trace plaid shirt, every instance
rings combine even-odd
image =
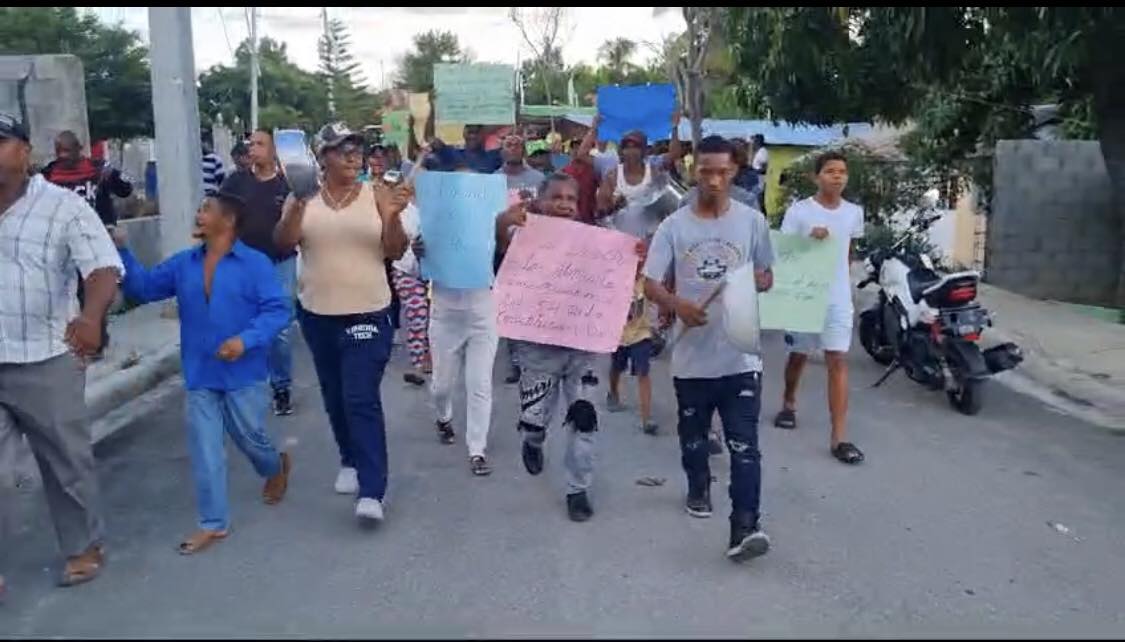
[[[39,175],[30,178],[25,194],[0,216],[0,363],[37,363],[68,352],[64,337],[66,326],[80,312],[77,300],[78,273],[85,277],[98,268],[113,268],[124,274],[122,263],[114,245],[99,217],[81,197],[70,191],[51,184]]]

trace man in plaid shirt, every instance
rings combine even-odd
[[[25,436],[39,465],[60,548],[67,558],[59,584],[67,586],[94,579],[103,563],[103,527],[98,508],[98,490],[85,403],[85,362],[101,350],[103,321],[124,270],[113,243],[97,214],[79,195],[48,182],[42,175],[29,176],[31,148],[27,131],[16,118],[0,112],[0,496],[0,531],[0,540],[8,534],[6,510],[13,505],[15,456]],[[80,274],[86,292],[80,309],[75,295]],[[11,546],[0,541],[0,554]],[[0,577],[0,595],[5,587]]]

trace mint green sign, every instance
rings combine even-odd
[[[515,123],[514,69],[511,65],[495,64],[463,64],[435,63],[433,67],[436,110],[436,122],[487,125],[510,125]]]
[[[814,333],[822,333],[826,318],[829,293],[842,253],[847,247],[831,239],[819,240],[771,231],[771,243],[775,254],[774,281],[772,289],[759,295],[759,309],[761,328]]]

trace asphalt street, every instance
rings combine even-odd
[[[764,525],[774,542],[769,554],[740,567],[723,558],[727,535],[726,454],[714,458],[716,516],[695,520],[682,510],[684,486],[674,428],[674,400],[665,360],[654,369],[657,437],[642,435],[634,413],[604,413],[604,372],[597,402],[602,416],[593,520],[577,525],[565,517],[561,429],[553,426],[545,475],[532,479],[520,464],[516,392],[498,368],[489,456],[496,471],[487,479],[470,476],[461,427],[456,446],[438,444],[426,391],[402,382],[405,354],[399,345],[383,385],[392,465],[386,523],[371,531],[356,527],[349,499],[332,493],[337,461],[307,351],[297,350],[297,415],[270,419],[271,432],[290,447],[295,465],[286,501],[274,508],[261,504],[261,484],[239,452],[229,449],[234,529],[229,539],[195,558],[176,555],[175,544],[195,526],[193,494],[182,426],[182,393],[97,448],[109,530],[107,568],[96,582],[65,590],[52,586],[59,559],[41,491],[31,486],[20,496],[21,529],[8,556],[9,599],[0,608],[0,635],[121,637],[722,636],[1121,636],[1125,624],[1125,441],[993,383],[979,417],[955,414],[943,398],[897,375],[879,390],[869,389],[881,370],[857,349],[852,356],[851,438],[868,455],[865,464],[849,468],[829,456],[824,366],[814,362],[806,373],[797,431],[774,429],[784,357],[779,336],[770,336],[767,351],[762,427]],[[638,485],[643,477],[664,478],[661,486]],[[631,380],[625,380],[628,401],[637,399]]]

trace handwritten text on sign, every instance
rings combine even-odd
[[[524,227],[515,236],[497,276],[495,295],[499,333],[502,337],[568,347],[591,352],[608,353],[616,350],[626,320],[635,282],[638,258],[635,253],[636,240],[622,233],[563,219],[531,215]]]
[[[824,327],[828,304],[828,296],[844,246],[827,240],[818,240],[771,231],[771,243],[776,256],[773,287],[768,291],[759,295],[759,306],[762,329],[778,329],[798,332],[821,333]]]
[[[436,101],[436,121],[467,124],[496,125],[514,124],[515,120],[514,79],[514,68],[508,65],[494,64],[461,64],[437,63],[433,66]]]
[[[492,286],[495,243],[495,221],[497,214],[504,210],[506,201],[506,180],[502,175],[425,171],[416,180],[416,200],[419,208],[422,236],[426,249],[421,265],[423,277],[441,286],[454,289],[480,289]]]

